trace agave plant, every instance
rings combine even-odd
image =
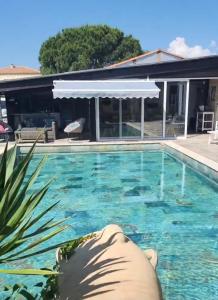
[[[50,185],[51,180],[35,193],[31,193],[30,190],[39,173],[46,161],[46,157],[43,158],[31,175],[27,182],[24,181],[34,150],[35,143],[31,148],[27,155],[16,163],[16,145],[9,152],[7,144],[0,162],[0,265],[3,264],[41,254],[45,252],[63,245],[65,243],[57,244],[38,250],[38,246],[61,232],[67,227],[63,225],[63,220],[55,222],[52,218],[41,225],[38,223],[50,210],[56,206],[58,201],[44,210],[37,214],[35,210],[42,200]],[[0,269],[0,273],[27,275],[45,275],[58,274],[57,272],[39,269]]]

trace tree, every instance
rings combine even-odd
[[[51,37],[42,44],[39,55],[39,59],[41,66],[41,70],[43,74],[47,74],[64,72],[85,69],[90,69],[103,67],[141,54],[142,50],[139,41],[131,36],[132,35],[125,36],[123,32],[116,28],[112,28],[106,25],[88,25],[77,28],[72,28],[64,29],[55,36]]]

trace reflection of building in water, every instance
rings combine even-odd
[[[166,152],[162,151],[161,157],[161,161],[160,180],[160,200],[163,200],[164,198],[164,191],[166,186],[167,188],[167,183],[165,178],[165,174],[167,171],[165,164],[168,165],[165,162],[166,158],[168,160],[170,155],[165,153]],[[181,186],[181,195],[178,195],[178,199],[180,197],[184,197],[185,193],[186,179],[186,164],[178,161],[177,163],[178,163],[181,168],[179,169],[177,175],[175,172],[175,178],[170,178],[172,184],[176,177],[179,181],[179,185]],[[177,177],[178,176],[180,177]]]

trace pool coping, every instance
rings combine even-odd
[[[5,148],[5,144],[1,147],[0,148],[0,158],[4,152]],[[8,144],[8,151],[12,149],[14,146],[14,144]]]
[[[82,142],[80,141],[67,144],[66,143],[54,144],[55,143],[47,144],[37,144],[36,147],[37,149],[42,148],[42,149],[51,148],[49,147],[60,149],[58,148],[67,147],[70,151],[75,145],[75,147],[79,146],[80,147],[82,146],[90,148],[94,146],[99,146],[100,149],[102,147],[100,146],[105,146],[128,145],[153,145],[168,146],[178,151],[195,160],[196,160],[212,169],[217,172],[218,172],[218,163],[199,154],[180,145],[173,141],[159,140],[151,140],[149,141],[115,141],[93,142]],[[23,144],[18,144],[18,147],[27,148],[28,148],[33,145],[31,144],[33,143],[27,143]],[[0,150],[0,155],[1,153],[1,148]]]
[[[197,153],[182,146],[170,141],[167,141],[163,143],[163,144],[168,146],[182,153],[200,163],[207,166],[208,167],[218,173],[218,163],[203,156]]]
[[[99,142],[78,142],[70,144],[37,144],[35,152],[48,153],[55,152],[60,153],[60,152],[64,153],[71,152],[86,152],[91,151],[89,152],[108,151],[132,151],[137,150],[141,151],[145,150],[145,145],[151,150],[159,149],[161,145],[161,141],[153,140],[155,141],[146,141],[148,142],[140,141],[119,141],[113,142],[115,141]],[[26,153],[32,144],[19,144],[20,153]]]
[[[115,141],[93,142],[84,142],[80,141],[71,143],[64,143],[56,144],[52,143],[44,144],[36,144],[36,152],[40,152],[44,153],[55,152],[59,153],[61,152],[65,153],[70,152],[85,152],[90,151],[94,152],[101,151],[132,151],[136,150],[141,151],[145,150],[145,147],[148,146],[147,150],[155,150],[159,148],[164,148],[170,153],[181,160],[188,163],[199,171],[205,175],[218,182],[218,163],[195,152],[186,148],[183,146],[179,145],[174,141],[159,140],[139,141],[132,141]],[[24,144],[18,144],[18,149],[22,150],[25,154],[33,143],[26,143]],[[13,147],[13,145],[9,143],[9,149]],[[4,149],[4,146],[3,149],[0,149],[0,156]]]
[[[218,183],[218,163],[215,162],[211,160],[184,147],[172,142],[165,142],[165,148],[169,154],[170,154],[185,163],[191,167],[196,171],[197,171],[206,176],[206,177],[214,182]]]

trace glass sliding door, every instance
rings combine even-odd
[[[159,97],[160,98],[148,98],[144,99],[144,137],[145,139],[154,138],[162,138],[163,134],[163,83],[156,83],[160,90]]]
[[[113,99],[105,98],[99,100],[99,110],[100,138],[119,138],[119,111],[120,107],[119,103],[119,99]]]
[[[166,110],[166,116],[165,133],[166,137],[173,137],[184,136],[185,124],[185,112],[186,100],[185,102],[186,94],[186,82],[170,82],[172,83],[168,83],[167,95]]]
[[[141,135],[141,99],[108,99],[100,99],[99,103],[100,137],[102,139],[140,139]]]
[[[140,139],[141,135],[141,99],[127,99],[123,100],[119,100],[121,101],[120,109],[121,119],[121,137],[124,138]]]
[[[122,140],[134,139],[138,140],[142,139],[163,138],[163,119],[165,115],[163,111],[163,100],[164,86],[163,82],[156,83],[160,90],[159,98],[155,98],[137,99],[139,98],[119,99],[103,98],[99,99],[99,123],[100,139],[124,139]],[[166,124],[165,122],[166,128],[165,133],[168,129],[168,112],[172,111],[172,107],[167,109]],[[184,105],[183,101],[179,105],[179,111],[182,115],[184,111]],[[167,107],[168,105],[168,99],[167,101]]]

